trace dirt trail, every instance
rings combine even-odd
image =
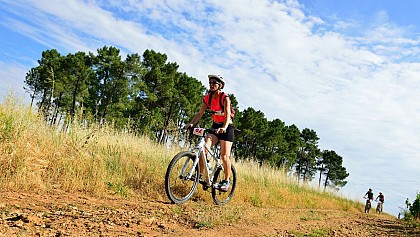
[[[196,220],[204,213],[196,207],[205,204],[192,202],[181,207],[165,202],[143,200],[137,201],[121,199],[100,199],[83,195],[61,193],[56,195],[3,192],[0,195],[0,209],[1,213],[0,236],[118,236],[137,236],[141,237],[162,236],[209,236],[260,236],[264,237],[285,236],[420,236],[420,228],[408,228],[403,223],[392,216],[328,210],[267,209],[263,208],[233,208],[229,210],[235,210],[239,213],[231,223],[218,223],[210,226]],[[217,213],[224,209],[213,207],[209,204],[208,213]],[[229,211],[222,211],[227,215]]]

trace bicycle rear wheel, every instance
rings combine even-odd
[[[236,171],[233,164],[231,164],[231,172],[229,180],[230,186],[229,190],[226,192],[219,190],[219,184],[223,179],[224,181],[225,174],[222,168],[220,167],[216,170],[215,175],[213,180],[212,191],[212,196],[213,200],[216,205],[224,205],[228,203],[232,198],[233,197],[236,186],[236,182],[237,178],[236,175]]]
[[[180,152],[172,159],[167,169],[165,177],[165,190],[168,197],[173,203],[181,204],[185,202],[191,198],[197,187],[199,176],[199,169],[198,164],[193,170],[193,180],[189,180],[187,177],[189,176],[192,169],[195,158],[195,154],[191,152]]]
[[[377,204],[376,212],[377,214],[381,214],[382,212],[382,204],[380,203]]]

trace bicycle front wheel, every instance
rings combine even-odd
[[[191,152],[180,152],[172,159],[167,169],[165,177],[165,190],[168,197],[173,203],[181,204],[187,201],[194,193],[197,187],[199,175],[199,168],[197,164],[193,169],[193,165],[195,158],[195,154]],[[188,179],[192,171],[192,180]]]
[[[371,206],[371,204],[367,202],[365,206],[365,213],[369,213]]]
[[[224,205],[228,203],[232,198],[233,197],[236,186],[236,182],[237,178],[236,175],[236,171],[233,164],[231,164],[231,171],[229,179],[230,186],[227,192],[224,192],[219,189],[220,183],[225,178],[225,174],[222,167],[220,167],[216,170],[215,175],[213,181],[212,192],[212,196],[213,200],[216,205]]]

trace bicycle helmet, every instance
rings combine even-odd
[[[220,82],[222,85],[221,89],[223,89],[225,85],[225,81],[223,77],[221,75],[215,74],[209,74],[208,77],[209,81],[210,79],[214,79]]]

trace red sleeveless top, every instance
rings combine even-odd
[[[214,122],[219,123],[224,123],[226,116],[227,115],[223,112],[224,110],[224,108],[222,108],[219,102],[220,98],[219,98],[222,94],[221,92],[216,98],[212,98],[210,94],[205,95],[203,101],[212,112],[212,118]],[[210,107],[208,106],[209,104],[209,99],[211,99]]]

